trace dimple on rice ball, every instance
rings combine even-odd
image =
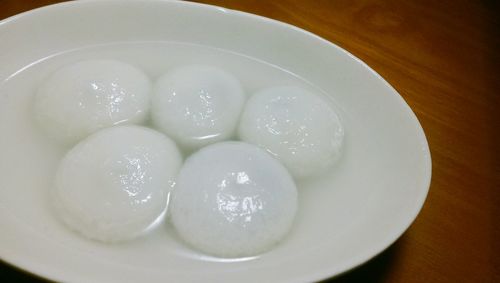
[[[154,87],[152,101],[152,120],[156,128],[172,137],[182,147],[188,150],[193,150],[212,143],[230,138],[234,134],[245,99],[244,91],[239,81],[231,74],[219,68],[201,65],[189,65],[172,70],[159,78]]]
[[[297,191],[295,183],[285,167],[259,147],[241,142],[222,142],[205,147],[188,158],[180,171],[177,185],[173,191],[169,211],[172,222],[179,236],[191,246],[209,254],[222,257],[238,257],[255,255],[268,250],[285,237],[292,225],[297,208]]]
[[[168,196],[182,162],[182,157],[174,142],[163,134],[144,127],[129,125],[106,128],[91,135],[79,143],[66,154],[60,163],[56,174],[55,187],[51,192],[57,214],[67,226],[92,239],[108,242],[120,241],[133,238],[145,231],[165,212]]]
[[[42,83],[35,96],[35,115],[38,123],[50,137],[54,138],[63,144],[73,144],[92,133],[102,128],[123,123],[141,123],[146,120],[149,109],[152,84],[150,80],[144,72],[129,64],[114,60],[89,60],[75,63],[62,68],[50,75],[47,80]]]
[[[250,97],[245,107],[238,130],[240,139],[246,142],[255,144],[265,149],[277,158],[289,169],[293,176],[299,179],[313,176],[322,172],[333,164],[340,157],[344,135],[344,130],[339,118],[328,102],[317,95],[302,88],[291,86],[269,88],[256,93]]]

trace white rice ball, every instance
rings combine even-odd
[[[296,178],[302,178],[309,177],[323,171],[334,163],[340,157],[344,134],[343,127],[338,116],[329,104],[320,96],[298,87],[285,86],[266,89],[259,92],[250,97],[244,109],[239,127],[239,137],[246,142],[258,145],[272,154],[284,164]]]
[[[151,81],[142,71],[128,64],[113,60],[91,60],[79,62],[62,68],[54,73],[41,85],[36,94],[35,101],[35,114],[40,126],[52,137],[64,144],[72,144],[102,128],[123,123],[142,123],[147,118],[150,102]]]
[[[170,208],[170,214],[173,225],[181,238],[194,247],[209,254],[224,257],[235,257],[255,255],[268,250],[283,238],[290,230],[297,208],[297,189],[291,176],[280,163],[263,150],[253,145],[240,142],[223,142],[206,147],[191,156],[185,163],[180,172],[177,185],[172,193]]]
[[[181,156],[174,142],[159,132],[144,127],[128,125],[112,127],[101,130],[79,143],[67,153],[60,163],[56,174],[55,185],[52,195],[58,216],[71,228],[93,239],[109,242],[125,240],[136,237],[153,224],[164,212],[167,204],[168,196],[182,162]]]
[[[218,68],[200,65],[189,65],[174,70],[160,77],[154,88],[152,100],[152,121],[156,127],[176,140],[179,145],[189,150],[199,148],[205,145],[230,138],[234,134],[245,99],[244,92],[240,83],[234,76]]]

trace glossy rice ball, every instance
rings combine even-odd
[[[338,116],[326,100],[317,95],[298,87],[285,86],[266,89],[251,96],[244,109],[239,127],[239,136],[243,141],[257,145],[267,150],[285,165],[295,178],[304,178],[320,173],[333,164],[340,157],[344,134],[343,128]]]
[[[172,140],[160,133],[144,127],[128,125],[112,127],[99,131],[79,143],[66,154],[60,163],[56,174],[55,185],[52,195],[58,216],[71,228],[92,239],[108,242],[119,241],[134,238],[146,230],[162,215],[166,208],[168,196],[182,162],[182,158],[175,144]]]
[[[180,172],[177,185],[172,193],[170,212],[172,222],[179,236],[191,246],[209,254],[222,257],[238,257],[255,255],[268,250],[285,237],[291,227],[297,208],[297,191],[294,181],[285,168],[265,151],[255,146],[240,142],[225,142],[208,146],[193,154],[185,163]]]
[[[200,65],[189,65],[174,70],[160,77],[154,87],[152,102],[152,120],[156,128],[174,138],[180,146],[189,150],[193,150],[212,143],[230,138],[234,134],[245,99],[244,92],[240,83],[234,76],[218,68]]]
[[[64,144],[73,144],[92,133],[102,128],[124,123],[143,123],[148,115],[150,100],[150,93],[152,86],[150,79],[140,70],[128,64],[113,60],[90,60],[80,62],[61,68],[54,73],[41,85],[36,94],[35,101],[35,114],[40,126],[52,137]]]

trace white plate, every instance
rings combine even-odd
[[[158,282],[168,280],[178,282],[210,281],[215,282],[301,282],[318,280],[339,274],[365,262],[388,247],[406,230],[421,209],[429,188],[431,173],[431,159],[425,135],[415,116],[399,94],[385,81],[361,61],[337,46],[308,32],[283,23],[253,15],[211,6],[180,2],[154,1],[77,1],[42,8],[10,18],[0,23],[0,87],[14,74],[33,63],[50,55],[84,46],[116,42],[162,40],[195,43],[224,49],[254,57],[292,72],[331,94],[341,111],[346,127],[345,155],[329,180],[307,184],[300,196],[301,208],[294,230],[286,240],[274,250],[255,258],[229,261],[210,258],[195,253],[169,237],[167,228],[149,237],[121,245],[105,245],[83,239],[57,225],[44,210],[46,200],[40,188],[28,186],[31,176],[22,176],[22,168],[37,166],[28,162],[30,152],[24,148],[23,140],[29,140],[29,135],[9,133],[20,141],[15,147],[0,149],[0,258],[5,261],[44,277],[60,281],[83,282]],[[9,119],[4,102],[16,92],[0,92],[0,119]],[[1,132],[0,145],[6,145],[7,135]],[[20,176],[19,183],[11,184],[12,176]],[[25,200],[27,205],[12,205]],[[15,163],[15,153],[22,157]]]

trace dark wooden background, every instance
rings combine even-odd
[[[500,158],[500,1],[430,0],[393,1],[359,0],[292,0],[274,1],[252,0],[203,0],[197,1],[249,12],[287,22],[317,34],[344,48],[367,63],[397,89],[417,115],[427,135],[433,159],[433,174],[430,192],[421,214],[407,232],[389,249],[368,263],[334,280],[340,282],[500,282]],[[41,6],[62,1],[39,0],[0,0],[0,19]],[[33,281],[40,280],[0,263],[0,281]]]

